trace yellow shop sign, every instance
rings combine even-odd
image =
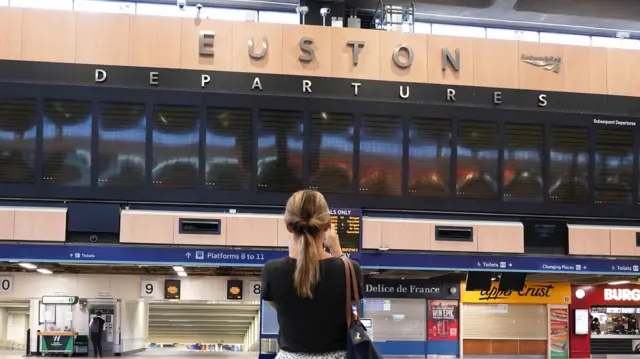
[[[527,283],[522,291],[502,291],[498,290],[498,283],[494,281],[490,290],[480,291],[466,291],[466,287],[465,282],[461,282],[461,303],[468,303],[525,304],[570,304],[571,300],[571,285],[567,283]]]

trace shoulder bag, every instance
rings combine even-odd
[[[382,356],[377,349],[360,320],[361,316],[359,292],[355,271],[351,260],[343,256],[341,258],[344,264],[345,272],[346,294],[346,313],[347,335],[347,359],[382,359]],[[352,299],[355,299],[357,315],[355,317],[352,309]]]

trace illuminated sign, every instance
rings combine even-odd
[[[358,209],[330,209],[331,217],[331,225],[336,231],[339,237],[343,253],[347,254],[359,252],[360,246],[361,232],[362,222],[362,211]]]
[[[640,301],[640,289],[634,289],[604,288],[604,301]]]
[[[169,280],[165,280],[164,291],[164,295],[165,299],[180,299],[181,293],[180,294],[181,285],[181,281],[179,280],[171,280],[167,279]]]

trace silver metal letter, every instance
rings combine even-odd
[[[211,79],[209,75],[205,74],[204,73],[201,77],[201,87],[203,88],[208,84],[209,84]]]
[[[458,71],[460,70],[460,50],[461,49],[457,48],[454,50],[455,54],[455,56],[453,56],[448,48],[442,48],[442,71],[446,70],[448,64],[450,64],[453,69],[453,70]]]
[[[400,88],[399,94],[401,98],[406,99],[409,97],[410,93],[410,89],[408,85],[404,86],[401,85]],[[406,90],[407,91],[403,91],[403,86]]]
[[[95,82],[98,83],[102,83],[106,81],[107,77],[107,73],[105,70],[101,69],[96,69],[95,72]]]
[[[350,86],[354,87],[354,96],[358,96],[359,89],[361,85],[361,83],[354,83],[356,82],[350,84],[352,85]]]
[[[261,59],[265,57],[267,53],[268,49],[268,40],[266,36],[263,36],[262,41],[262,45],[261,50],[258,54],[254,50],[254,42],[252,36],[248,41],[248,52],[250,57],[254,59]]]
[[[451,102],[455,102],[456,101],[455,96],[455,90],[453,89],[447,89],[447,101]]]
[[[401,68],[407,68],[411,66],[413,59],[413,51],[411,47],[407,45],[403,44],[400,44],[394,49],[393,54],[393,60],[396,65]],[[403,61],[400,57],[400,53],[401,51],[405,51],[407,53],[407,57],[406,61]]]
[[[200,31],[199,36],[199,54],[202,56],[214,56],[214,41],[215,33],[211,31]]]
[[[538,102],[538,106],[541,107],[546,107],[548,103],[547,99],[547,95],[545,94],[540,94],[538,97],[539,101]]]
[[[157,72],[150,72],[150,85],[158,85],[159,83],[159,73]]]
[[[365,46],[365,42],[363,41],[351,40],[347,40],[347,45],[352,47],[353,61],[354,66],[357,66],[359,61],[359,53],[361,48]]]
[[[502,102],[502,93],[500,92],[494,92],[493,100],[494,104],[501,104]]]
[[[253,90],[257,89],[261,91],[262,91],[262,87],[261,82],[259,78],[260,77],[255,77],[251,90]]]
[[[303,86],[302,91],[303,93],[307,92],[310,93],[312,92],[311,88],[311,84],[312,84],[310,80],[303,80],[302,84]]]
[[[308,62],[312,61],[315,55],[315,51],[311,46],[314,42],[313,38],[309,37],[302,37],[299,42],[299,46],[303,54],[300,55],[299,58],[300,61]]]

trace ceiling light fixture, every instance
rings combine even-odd
[[[607,283],[610,285],[617,285],[628,284],[632,281],[626,280],[619,280],[621,281],[615,281]]]
[[[37,269],[37,266],[33,264],[29,263],[19,263],[19,266],[24,267],[22,268],[33,270],[33,269]]]
[[[176,273],[179,275],[177,276],[183,277],[187,277],[187,273],[183,271],[181,272]]]
[[[180,266],[173,266],[173,269],[177,272],[183,272],[185,271],[184,267]]]
[[[41,273],[42,274],[52,274],[53,272],[51,270],[43,268],[39,268],[38,270],[37,268],[37,272]]]

